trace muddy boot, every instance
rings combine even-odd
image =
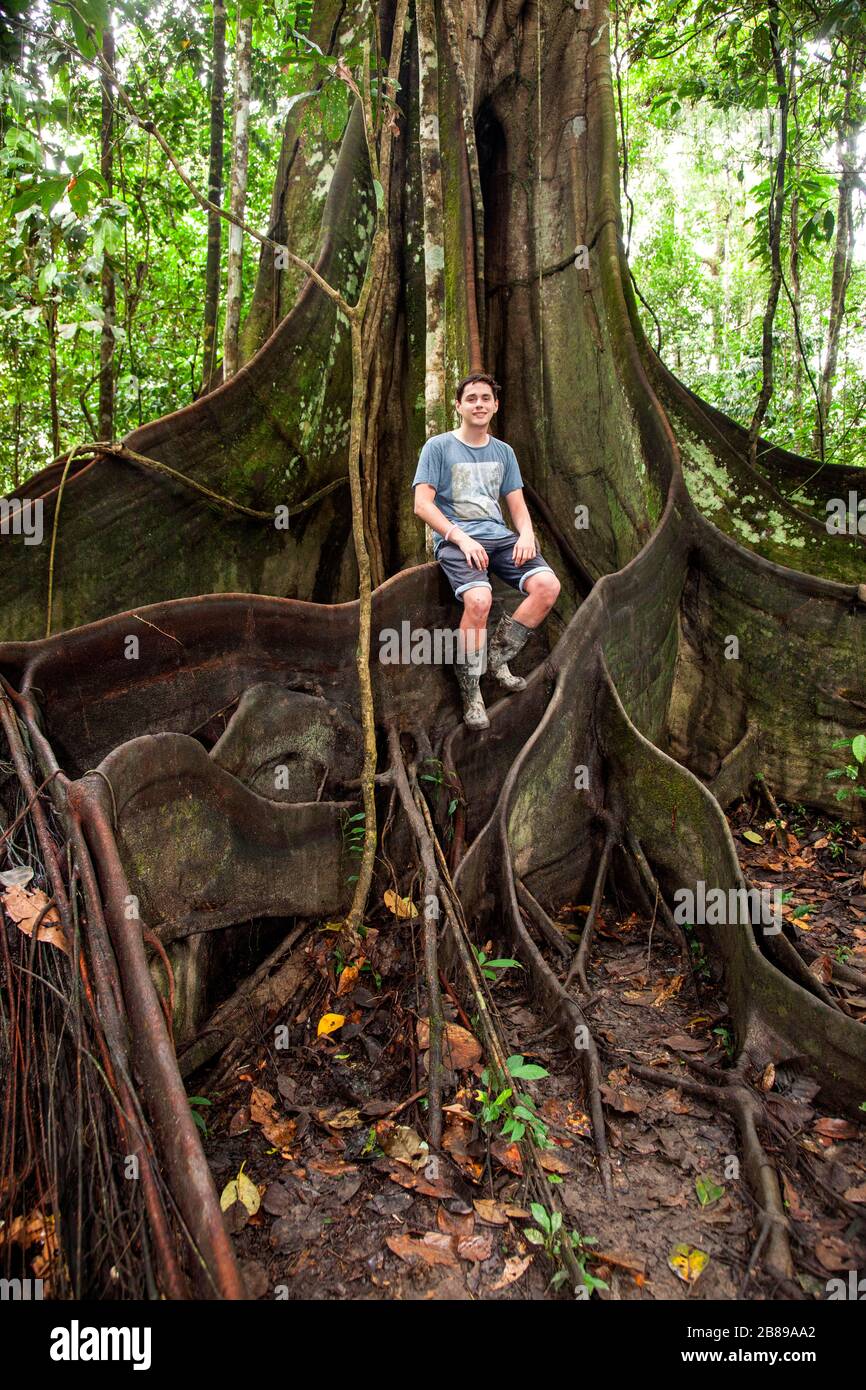
[[[524,690],[526,684],[526,680],[511,673],[506,663],[519,653],[524,645],[532,630],[508,615],[503,615],[490,641],[488,656],[488,670],[500,684],[510,691]]]
[[[484,647],[477,653],[467,652],[463,659],[454,661],[454,669],[461,695],[464,713],[464,721],[469,728],[479,730],[489,728],[489,721],[479,686],[481,676],[485,670],[486,651]]]

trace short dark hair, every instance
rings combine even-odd
[[[496,401],[500,398],[501,387],[490,374],[479,371],[471,373],[462,379],[458,385],[456,391],[456,400],[460,401],[465,388],[470,384],[475,383],[484,383],[490,386]]]

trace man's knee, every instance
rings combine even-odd
[[[492,590],[485,586],[477,586],[465,591],[462,596],[465,612],[473,621],[480,622],[487,618],[492,602]]]
[[[548,608],[552,608],[561,591],[561,585],[555,574],[549,571],[544,571],[527,579],[525,587],[527,592],[531,592],[532,596],[544,602]]]

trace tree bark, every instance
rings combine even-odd
[[[115,272],[109,255],[104,252],[101,274],[102,312],[103,319],[100,340],[99,400],[98,438],[111,441],[114,429],[115,370],[114,364],[116,345],[114,327],[116,320],[116,301]],[[113,194],[113,101],[109,83],[102,79],[100,153],[100,169],[108,198]],[[114,35],[108,24],[103,33],[102,52],[105,63],[113,70],[115,54]]]
[[[224,127],[226,0],[213,0],[213,33],[210,110],[210,141],[208,183],[208,197],[213,204],[221,205],[222,189]],[[207,227],[207,254],[205,278],[205,299],[202,344],[203,357],[202,372],[202,383],[206,388],[216,369],[216,345],[219,308],[222,220],[217,213],[209,212]]]
[[[828,329],[818,390],[818,414],[812,441],[813,450],[823,455],[838,358],[838,349],[845,312],[846,296],[852,273],[854,244],[853,191],[857,168],[857,148],[860,129],[851,119],[852,92],[858,66],[853,56],[849,55],[843,112],[838,141],[840,167],[835,229],[835,239]]]
[[[130,450],[177,470],[168,476],[127,455],[72,463],[59,504],[61,461],[17,491],[44,500],[46,529],[57,520],[56,635],[44,641],[45,557],[24,546],[0,577],[3,678],[40,706],[27,728],[49,776],[53,740],[72,786],[102,787],[104,848],[112,837],[147,926],[229,927],[251,915],[312,917],[351,909],[342,824],[375,796],[375,742],[441,761],[464,798],[463,855],[451,890],[434,847],[425,841],[426,927],[432,967],[436,899],[475,931],[507,939],[568,1045],[586,1019],[520,914],[520,892],[547,906],[589,901],[605,844],[611,843],[609,876],[628,900],[641,894],[620,847],[638,843],[661,896],[701,884],[739,893],[746,887],[723,811],[762,773],[778,798],[837,810],[827,773],[830,739],[860,733],[866,705],[863,538],[828,535],[825,503],[856,485],[857,474],[773,447],[693,394],[651,348],[640,319],[624,252],[606,4],[544,11],[495,0],[480,20],[472,4],[453,4],[472,108],[483,207],[484,361],[504,387],[497,428],[516,450],[530,498],[536,489],[541,548],[563,581],[558,615],[525,647],[527,688],[495,704],[483,736],[462,726],[457,685],[446,661],[379,659],[383,635],[407,625],[427,636],[453,629],[458,611],[411,515],[411,467],[428,430],[428,368],[438,379],[471,359],[472,309],[463,274],[478,222],[466,158],[460,82],[437,32],[441,226],[420,245],[425,175],[434,173],[430,48],[409,41],[400,52],[397,130],[379,179],[399,234],[388,249],[375,403],[362,429],[355,385],[373,361],[329,296],[307,278],[289,311],[261,272],[250,317],[256,331],[276,313],[276,330],[235,374],[206,398],[129,436]],[[795,1054],[844,1113],[855,1111],[866,1086],[866,1030],[828,1002],[758,929],[707,926],[705,947],[723,975],[742,1077]],[[352,303],[362,284],[379,218],[361,109],[356,102],[327,182],[313,264]],[[352,554],[365,504],[363,441],[377,442],[376,510],[387,578],[372,591],[363,545]],[[299,504],[346,475],[288,530],[207,504],[177,473],[258,511]],[[600,1153],[604,1143],[599,1044],[576,1059]],[[313,174],[284,158],[273,197],[291,221],[296,178],[309,190]],[[744,1145],[762,1213],[775,1201],[746,1115]],[[290,765],[299,777],[296,796],[272,793],[260,773]],[[432,305],[427,271],[441,272],[447,312],[439,339]],[[350,10],[335,20],[334,52],[358,23]],[[141,544],[111,544],[135,514]],[[338,738],[349,746],[348,766],[330,769]],[[774,1261],[786,1263],[782,1228],[773,1237]],[[390,886],[376,863],[371,896]],[[139,637],[138,662],[124,655],[130,634]],[[382,5],[383,46],[395,6]],[[442,267],[424,254],[442,242]],[[307,740],[294,736],[314,708]]]
[[[252,20],[240,18],[239,7],[236,48],[232,135],[232,155],[230,208],[235,217],[243,220],[246,206],[248,172]],[[239,363],[238,339],[242,304],[243,232],[236,224],[230,224],[228,234],[228,258],[225,327],[223,349],[223,380],[227,379],[236,373]]]

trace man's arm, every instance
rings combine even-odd
[[[513,560],[515,564],[522,564],[536,556],[537,550],[532,524],[523,494],[522,488],[518,488],[505,495],[511,517],[518,531],[518,539],[513,549]]]
[[[430,527],[444,537],[450,529],[450,540],[461,549],[469,564],[482,570],[488,568],[489,558],[483,546],[468,535],[446,516],[435,504],[436,489],[430,484],[420,483],[415,485],[414,494],[414,512]]]

